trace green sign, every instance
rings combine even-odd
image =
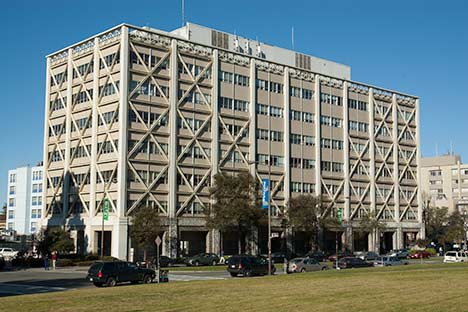
[[[103,219],[106,221],[108,221],[109,215],[109,207],[110,203],[108,199],[107,198],[104,200],[103,215]]]
[[[343,209],[339,208],[338,210],[337,208],[337,218],[339,223],[342,223],[343,219]]]

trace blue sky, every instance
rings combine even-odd
[[[352,79],[416,95],[421,98],[421,131],[423,156],[434,156],[437,143],[441,154],[447,152],[452,141],[455,151],[468,161],[468,146],[466,138],[468,131],[468,105],[466,97],[468,82],[468,1],[431,1],[427,0],[359,1],[333,1],[261,0],[255,1],[185,0],[185,20],[252,38],[258,37],[260,41],[287,48],[291,47],[291,27],[295,28],[295,48],[302,52],[346,64],[352,66]],[[0,205],[6,201],[7,169],[29,164],[33,165],[42,158],[45,75],[45,55],[123,22],[166,30],[181,26],[181,1],[138,0],[134,1],[50,1],[3,0],[0,6],[0,29],[3,29],[0,53],[0,89],[1,93],[0,108]]]

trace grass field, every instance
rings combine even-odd
[[[374,311],[468,311],[468,303],[466,297],[468,286],[468,264],[448,264],[414,265],[388,268],[355,269],[338,271],[334,270],[310,273],[266,277],[250,278],[143,285],[123,286],[112,288],[96,288],[36,295],[17,296],[0,298],[1,311],[184,311]]]

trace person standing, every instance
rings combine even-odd
[[[52,256],[52,266],[53,270],[56,270],[57,253],[57,252],[58,251],[53,251]]]
[[[44,268],[45,270],[49,270],[49,258],[47,252],[44,256]]]

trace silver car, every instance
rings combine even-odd
[[[328,269],[327,265],[322,264],[316,260],[312,258],[295,258],[291,260],[290,260],[287,271],[288,275],[290,273],[294,273],[315,271],[319,271]]]
[[[395,256],[384,256],[380,257],[377,257],[374,261],[374,267],[385,267],[390,266],[407,265],[408,263],[407,261],[403,261],[397,257]]]

